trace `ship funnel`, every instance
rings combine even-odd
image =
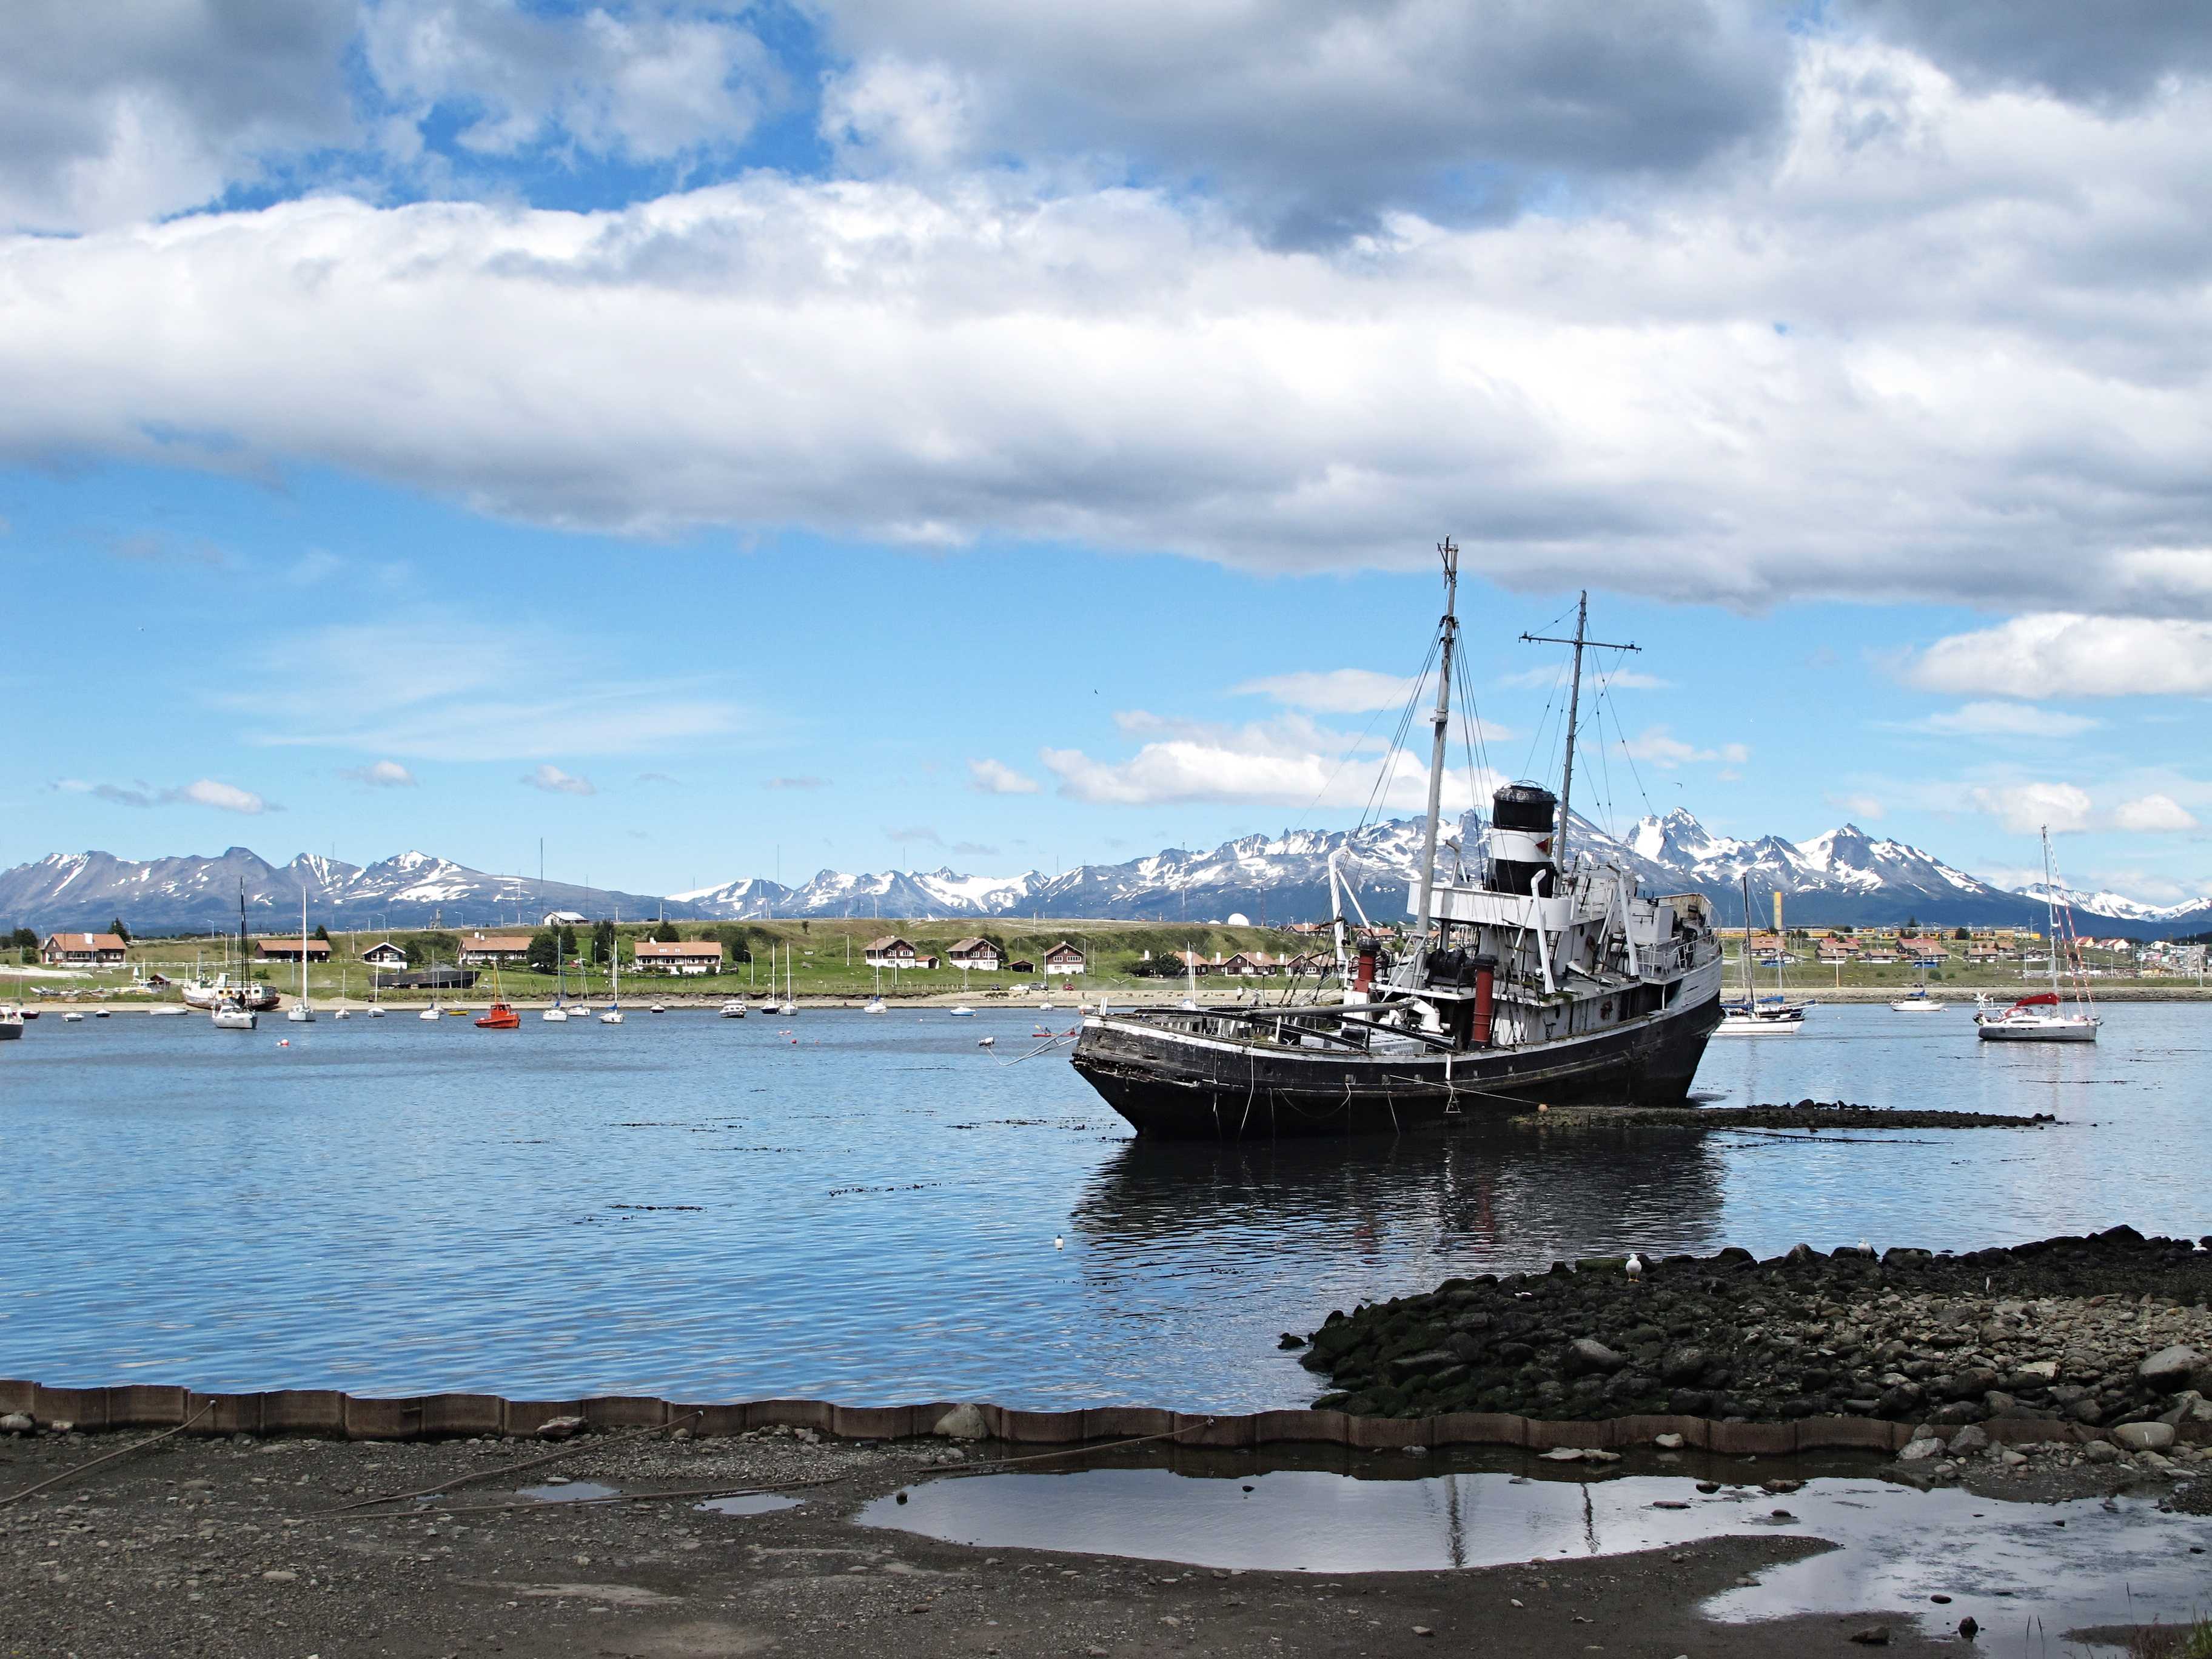
[[[1540,873],[1542,890],[1548,894],[1555,884],[1557,873],[1553,854],[1556,835],[1557,796],[1539,784],[1524,781],[1503,786],[1493,795],[1490,837],[1491,868],[1490,886],[1493,890],[1523,895],[1535,891]]]

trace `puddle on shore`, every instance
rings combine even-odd
[[[693,1506],[696,1510],[730,1516],[750,1516],[774,1512],[799,1507],[803,1500],[775,1493],[757,1492],[740,1494],[706,1500]]]
[[[554,1481],[521,1489],[517,1495],[546,1504],[577,1502],[611,1498],[619,1495],[619,1488],[586,1480]]]
[[[1007,1474],[922,1483],[866,1506],[859,1522],[986,1547],[1028,1547],[1158,1559],[1209,1567],[1328,1572],[1423,1571],[1616,1554],[1732,1534],[1808,1536],[1838,1547],[1815,1557],[1770,1567],[1706,1603],[1709,1616],[1735,1623],[1803,1613],[1918,1610],[1929,1633],[1949,1632],[1969,1613],[1991,1635],[2040,1625],[2053,1638],[2071,1629],[2157,1620],[2178,1625],[2212,1601],[2212,1568],[2189,1547],[2212,1547],[2212,1518],[2160,1513],[2148,1498],[2041,1504],[1991,1500],[1957,1488],[1923,1492],[1869,1477],[1821,1477],[1782,1497],[1747,1486],[1703,1495],[1689,1477],[1632,1474],[1581,1481],[1474,1472],[1413,1480],[1370,1480],[1307,1469],[1201,1478],[1159,1468],[1099,1468],[1069,1474]]]

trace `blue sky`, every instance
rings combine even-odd
[[[22,714],[0,787],[0,865],[64,850],[325,852],[359,863],[415,846],[488,870],[532,870],[646,891],[827,867],[1052,868],[1358,816],[1437,605],[1432,544],[1461,541],[1470,668],[1498,771],[1556,773],[1555,653],[1521,645],[1591,588],[1595,631],[1642,645],[1587,741],[1578,802],[1615,826],[1680,805],[1721,833],[1807,837],[1849,818],[2001,879],[2024,879],[2047,821],[2070,880],[2165,903],[2212,891],[2204,703],[2212,679],[2212,400],[2206,397],[2212,54],[2189,21],[2095,31],[1969,7],[1932,26],[1881,5],[1792,9],[1668,0],[1629,36],[1609,11],[1388,4],[1352,19],[1292,4],[1063,16],[1000,0],[751,9],[378,0],[152,11],[135,32],[39,0],[0,22],[0,533],[15,644],[0,691]]]

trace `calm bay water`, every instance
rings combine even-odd
[[[636,1013],[623,1028],[542,1025],[504,1035],[405,1018],[218,1033],[200,1019],[41,1020],[0,1059],[0,1373],[64,1384],[162,1380],[217,1390],[330,1385],[368,1395],[472,1389],[526,1396],[636,1392],[696,1399],[816,1395],[860,1404],[964,1396],[1041,1407],[1115,1401],[1234,1411],[1305,1403],[1313,1381],[1274,1342],[1342,1305],[1430,1286],[1449,1274],[1542,1267],[1562,1255],[1856,1243],[1966,1248],[2129,1222],[2148,1232],[2212,1234],[2212,1009],[2121,1004],[2092,1049],[1978,1045],[1966,1015],[1824,1006],[1802,1036],[1713,1044],[1698,1088],[1722,1103],[1804,1098],[2058,1115],[2045,1130],[1797,1136],[1474,1133],[1395,1144],[1140,1146],[1055,1053],[1025,1061],[1033,1015],[806,1013],[793,1022]]]

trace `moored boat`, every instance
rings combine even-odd
[[[1360,914],[1356,940],[1345,910],[1360,908],[1330,860],[1339,1000],[1255,1007],[1154,1007],[1085,1015],[1072,1059],[1075,1068],[1145,1137],[1224,1139],[1403,1131],[1545,1105],[1680,1103],[1720,1015],[1721,958],[1701,896],[1646,896],[1625,871],[1566,855],[1583,654],[1587,648],[1630,649],[1587,639],[1585,599],[1572,640],[1574,671],[1560,793],[1530,782],[1510,784],[1494,792],[1486,864],[1475,878],[1439,879],[1437,852],[1455,647],[1457,549],[1447,541],[1427,813],[1404,946]]]
[[[2062,907],[2057,896],[2048,828],[2042,828],[2049,936],[2050,989],[2022,997],[1999,1012],[1984,1008],[1975,1015],[1978,1038],[1984,1042],[2094,1042],[2102,1021],[2094,1015],[2086,976],[2081,970],[2078,942],[2073,932],[2069,907]],[[2075,1012],[2062,1013],[2059,958],[2063,949],[2073,979]]]

